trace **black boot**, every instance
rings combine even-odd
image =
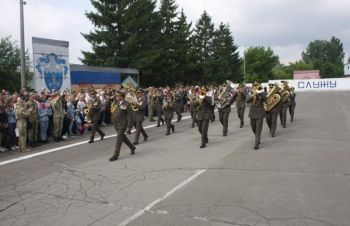
[[[172,132],[174,133],[175,132],[174,125],[171,125]]]
[[[114,154],[109,160],[110,161],[114,161],[118,159],[118,155]]]

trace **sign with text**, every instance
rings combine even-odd
[[[349,90],[350,92],[350,79],[348,78],[332,78],[328,79],[317,79],[297,80],[287,80],[290,86],[294,87],[296,92],[297,91],[301,92],[304,91],[336,91]],[[270,80],[269,83],[274,83],[276,82],[280,84],[281,80]]]

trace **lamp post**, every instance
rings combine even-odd
[[[20,39],[21,45],[20,43],[21,51],[21,88],[25,88],[25,51],[24,33],[24,22],[23,7],[26,3],[25,1],[21,0],[20,1]]]

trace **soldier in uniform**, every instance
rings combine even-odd
[[[30,93],[29,99],[30,100],[26,103],[25,108],[28,115],[28,123],[29,127],[27,127],[28,131],[28,141],[30,146],[32,147],[39,146],[38,139],[38,134],[39,116],[38,105],[36,100],[36,96],[35,93]]]
[[[247,93],[244,85],[243,84],[239,84],[235,99],[236,99],[237,114],[239,119],[240,119],[240,128],[243,128],[244,124],[244,116],[246,105],[246,101]]]
[[[283,96],[285,96],[287,92],[289,96],[289,89],[288,85],[286,81],[281,81],[282,85],[281,101],[280,110],[280,118],[281,124],[283,128],[286,128],[287,113],[288,105],[288,99],[290,98],[287,98],[284,100]]]
[[[175,109],[177,116],[177,122],[180,122],[182,117],[182,116],[183,102],[184,95],[182,87],[181,87],[177,89],[176,88],[175,95]]]
[[[25,106],[25,102],[23,98],[18,98],[15,108],[15,113],[17,121],[16,123],[16,127],[17,127],[19,132],[18,143],[19,148],[20,152],[25,152],[30,150],[26,148],[27,132],[27,114]]]
[[[191,93],[188,97],[190,101],[190,112],[192,120],[192,126],[190,127],[194,128],[197,122],[196,118],[197,112],[197,108],[198,102],[196,101],[198,97],[197,90],[192,88]]]
[[[156,112],[154,101],[155,94],[155,90],[152,88],[151,87],[148,93],[148,97],[149,113],[150,120],[151,122],[155,121],[154,116]]]
[[[275,137],[275,134],[277,125],[278,115],[280,111],[280,103],[277,103],[271,110],[267,111],[266,112],[266,121],[268,126],[270,130],[270,133],[271,137]],[[269,92],[273,91],[272,90],[275,86],[275,84],[271,83],[269,85]],[[279,95],[278,93],[275,94]]]
[[[254,148],[255,150],[259,149],[260,142],[263,125],[263,120],[265,116],[266,118],[266,114],[263,103],[267,100],[266,95],[260,83],[254,83],[252,93],[248,99],[247,100],[248,103],[251,103],[249,113],[250,122],[252,130],[255,135],[255,144]]]
[[[142,124],[144,120],[146,105],[146,100],[144,96],[143,97],[143,92],[140,88],[136,93],[137,97],[137,103],[132,103],[132,107],[134,112],[133,117],[134,115],[133,122],[136,129],[133,145],[138,145],[140,134],[141,132],[144,138],[144,141],[147,141],[148,137],[148,136],[142,125]]]
[[[171,123],[174,116],[174,111],[176,107],[176,106],[174,103],[173,97],[171,93],[169,92],[168,92],[164,101],[163,108],[164,115],[166,126],[166,135],[170,135],[170,128],[174,134],[175,131],[174,126],[172,123]]]
[[[99,139],[103,140],[105,135],[101,130],[99,127],[99,121],[101,113],[101,103],[100,98],[97,98],[96,95],[97,94],[95,90],[92,90],[90,94],[90,98],[87,104],[88,113],[88,117],[91,121],[92,125],[92,130],[89,142],[87,143],[93,143],[96,131],[98,132],[101,138]]]
[[[51,101],[51,104],[53,112],[53,135],[56,142],[61,141],[63,140],[62,135],[63,121],[64,117],[64,113],[63,104],[59,92],[57,92],[53,94],[53,97]]]
[[[223,136],[227,136],[228,128],[228,123],[229,115],[231,111],[231,106],[233,103],[235,99],[235,93],[232,97],[227,93],[230,91],[226,91],[222,90],[222,92],[224,92],[219,95],[220,96],[215,98],[220,102],[222,106],[218,107],[219,116],[219,120],[223,127]],[[222,89],[226,89],[226,85],[222,87]]]
[[[164,124],[164,120],[162,116],[162,109],[163,101],[164,97],[163,94],[160,89],[158,91],[157,89],[154,98],[154,104],[157,114],[157,126],[155,127],[160,127],[160,123],[161,121],[163,126]]]
[[[198,101],[197,99],[198,104],[197,111],[197,123],[198,129],[201,135],[201,144],[200,148],[205,148],[209,140],[208,139],[208,132],[209,122],[211,115],[211,110],[213,103],[212,97],[206,96],[208,89],[203,87],[200,91]]]
[[[128,126],[126,132],[127,134],[131,134],[132,127],[134,126],[134,111],[129,111],[128,114]],[[130,87],[127,94],[126,95],[126,99],[127,97],[126,101],[128,101],[131,105],[131,101],[129,100],[130,96],[131,98],[135,98],[136,97],[135,90],[136,92],[135,88],[131,87],[131,89]]]
[[[115,97],[116,95],[116,100],[113,102],[111,107],[112,119],[115,129],[117,133],[115,151],[114,155],[108,160],[113,161],[114,161],[118,159],[120,152],[121,146],[123,142],[129,147],[131,151],[131,155],[134,155],[136,147],[131,143],[125,134],[128,124],[128,119],[127,114],[128,116],[128,111],[131,111],[130,103],[124,100],[125,96],[125,94],[119,91],[117,91]]]
[[[296,105],[295,97],[296,99],[296,93],[294,92],[295,88],[294,87],[290,87],[290,95],[289,108],[290,118],[291,116],[290,122],[293,122],[294,118],[294,114]]]

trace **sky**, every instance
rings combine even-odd
[[[316,40],[330,40],[332,36],[339,38],[343,44],[346,62],[349,57],[350,51],[350,0],[214,0],[176,0],[179,12],[182,7],[188,19],[194,26],[205,9],[210,16],[216,27],[222,22],[229,25],[236,44],[241,55],[245,49],[254,46],[270,47],[280,59],[281,63],[286,64],[300,60],[302,51],[306,49],[310,42]],[[70,45],[70,63],[82,63],[78,59],[82,57],[81,50],[91,50],[90,44],[82,37],[81,33],[87,33],[94,28],[91,23],[86,17],[85,13],[94,10],[89,0],[26,0],[27,4],[24,7],[25,29],[25,46],[32,53],[32,37],[37,37],[68,41]],[[20,37],[19,0],[0,0],[1,5],[0,12],[0,38],[10,36],[19,43]]]

